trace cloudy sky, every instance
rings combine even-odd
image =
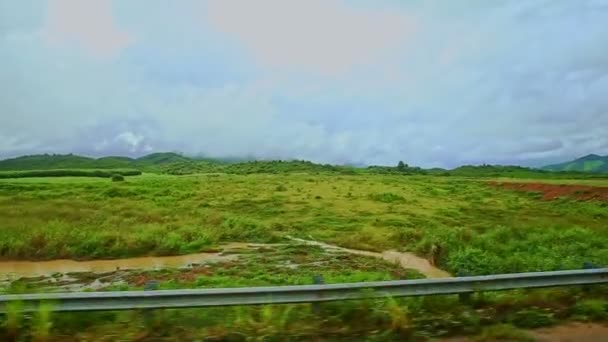
[[[128,0],[0,0],[0,158],[41,152],[78,153],[96,156],[114,154],[138,156],[153,151],[177,151],[192,155],[298,159],[337,163],[395,164],[399,159],[414,165],[451,167],[463,163],[498,163],[535,165],[568,159],[590,153],[608,154],[608,0],[472,0],[468,1],[284,0]]]

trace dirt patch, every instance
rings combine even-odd
[[[543,200],[551,200],[565,197],[570,198],[574,198],[578,200],[591,200],[604,201],[608,202],[608,187],[578,185],[556,184],[534,183],[488,182],[491,186],[502,189],[537,193],[541,194]]]
[[[530,333],[538,342],[552,342],[556,341],[565,342],[575,342],[579,341],[596,342],[608,341],[608,327],[604,325],[581,323],[571,323],[571,324],[550,328],[540,329]]]
[[[533,330],[521,330],[533,340],[539,342],[601,342],[608,341],[608,326],[595,323],[569,323],[563,325]],[[435,341],[450,342],[465,342],[474,340],[470,337],[454,337],[452,338],[439,339]],[[508,340],[499,340],[502,341],[510,341]]]

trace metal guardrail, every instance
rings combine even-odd
[[[507,274],[451,278],[391,281],[316,285],[209,289],[142,291],[64,293],[9,295],[0,295],[0,312],[6,312],[11,302],[18,302],[19,311],[35,311],[41,303],[49,303],[52,311],[93,311],[204,307],[242,305],[307,303],[366,298],[422,296],[431,295],[458,294],[515,289],[586,285],[608,283],[608,268],[579,270]]]

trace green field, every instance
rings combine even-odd
[[[308,284],[314,275],[323,275],[328,283],[419,278],[417,270],[404,270],[393,264],[369,257],[328,254],[318,248],[294,244],[288,237],[322,241],[344,247],[373,251],[397,250],[410,252],[437,262],[437,266],[455,275],[471,275],[582,268],[583,264],[608,265],[608,207],[605,201],[582,201],[570,197],[545,202],[538,193],[515,192],[488,185],[491,178],[360,173],[351,175],[332,172],[300,173],[289,172],[276,174],[200,174],[181,176],[146,174],[116,182],[102,178],[79,177],[0,179],[0,257],[5,260],[106,259],[151,255],[175,255],[215,250],[226,242],[276,243],[279,247],[240,253],[239,260],[181,270],[117,272],[103,276],[112,280],[96,290],[141,289],[146,279],[158,279],[162,289],[177,288]],[[194,338],[192,334],[213,335],[225,338],[236,331],[248,335],[268,335],[277,338],[318,336],[320,330],[337,338],[374,331],[378,339],[481,333],[485,326],[505,323],[526,329],[530,321],[542,327],[570,318],[604,319],[606,303],[603,292],[569,289],[491,294],[474,299],[473,304],[462,304],[454,297],[358,302],[322,305],[323,320],[306,305],[274,307],[178,311],[163,313],[165,321],[187,322],[179,329],[170,325],[157,328],[177,340]],[[73,324],[74,315],[55,315],[53,333],[61,340],[61,334],[83,332],[77,342],[110,333],[124,320],[135,319],[128,313],[112,313],[82,316]],[[36,278],[0,283],[0,292],[59,291],[62,281],[52,283]],[[606,180],[546,180],[553,184],[579,184],[605,186]],[[96,274],[74,274],[72,281],[85,291]],[[151,328],[122,327],[124,336],[136,337]],[[8,333],[9,319],[0,330]],[[154,334],[141,340],[156,340]],[[357,320],[365,311],[366,321]]]
[[[265,174],[243,175],[211,174],[176,177],[146,174],[117,184],[105,179],[72,178],[0,180],[0,256],[13,259],[94,258],[114,258],[130,256],[183,254],[201,251],[223,242],[278,242],[288,235],[332,243],[345,247],[377,251],[392,249],[414,252],[422,256],[428,256],[434,243],[441,248],[439,265],[454,274],[481,274],[578,268],[585,262],[608,264],[608,251],[603,247],[608,240],[608,212],[605,202],[568,199],[541,201],[536,194],[518,193],[492,188],[483,180],[422,176],[306,174],[269,175]]]

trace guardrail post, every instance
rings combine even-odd
[[[589,261],[583,263],[583,269],[594,269],[599,268],[599,267],[591,262],[587,262]],[[587,294],[591,291],[591,287],[588,285],[582,285],[581,287],[583,292]]]
[[[325,284],[325,281],[322,275],[314,275],[313,278],[313,284],[317,285],[321,285]],[[321,309],[320,306],[320,304],[316,303],[312,303],[312,312],[315,314],[319,314]]]
[[[143,313],[143,315],[145,322],[146,326],[150,327],[153,325],[154,321],[154,310],[152,309],[145,309]],[[144,291],[153,291],[158,290],[159,286],[159,282],[155,280],[149,280],[145,283],[144,287]]]
[[[470,304],[471,302],[471,297],[472,293],[462,293],[458,295],[459,297],[459,301],[464,304]],[[462,273],[458,272],[456,276],[459,277],[460,277],[467,276]]]
[[[459,301],[464,304],[470,304],[471,302],[471,293],[462,293],[460,294],[459,295]]]

